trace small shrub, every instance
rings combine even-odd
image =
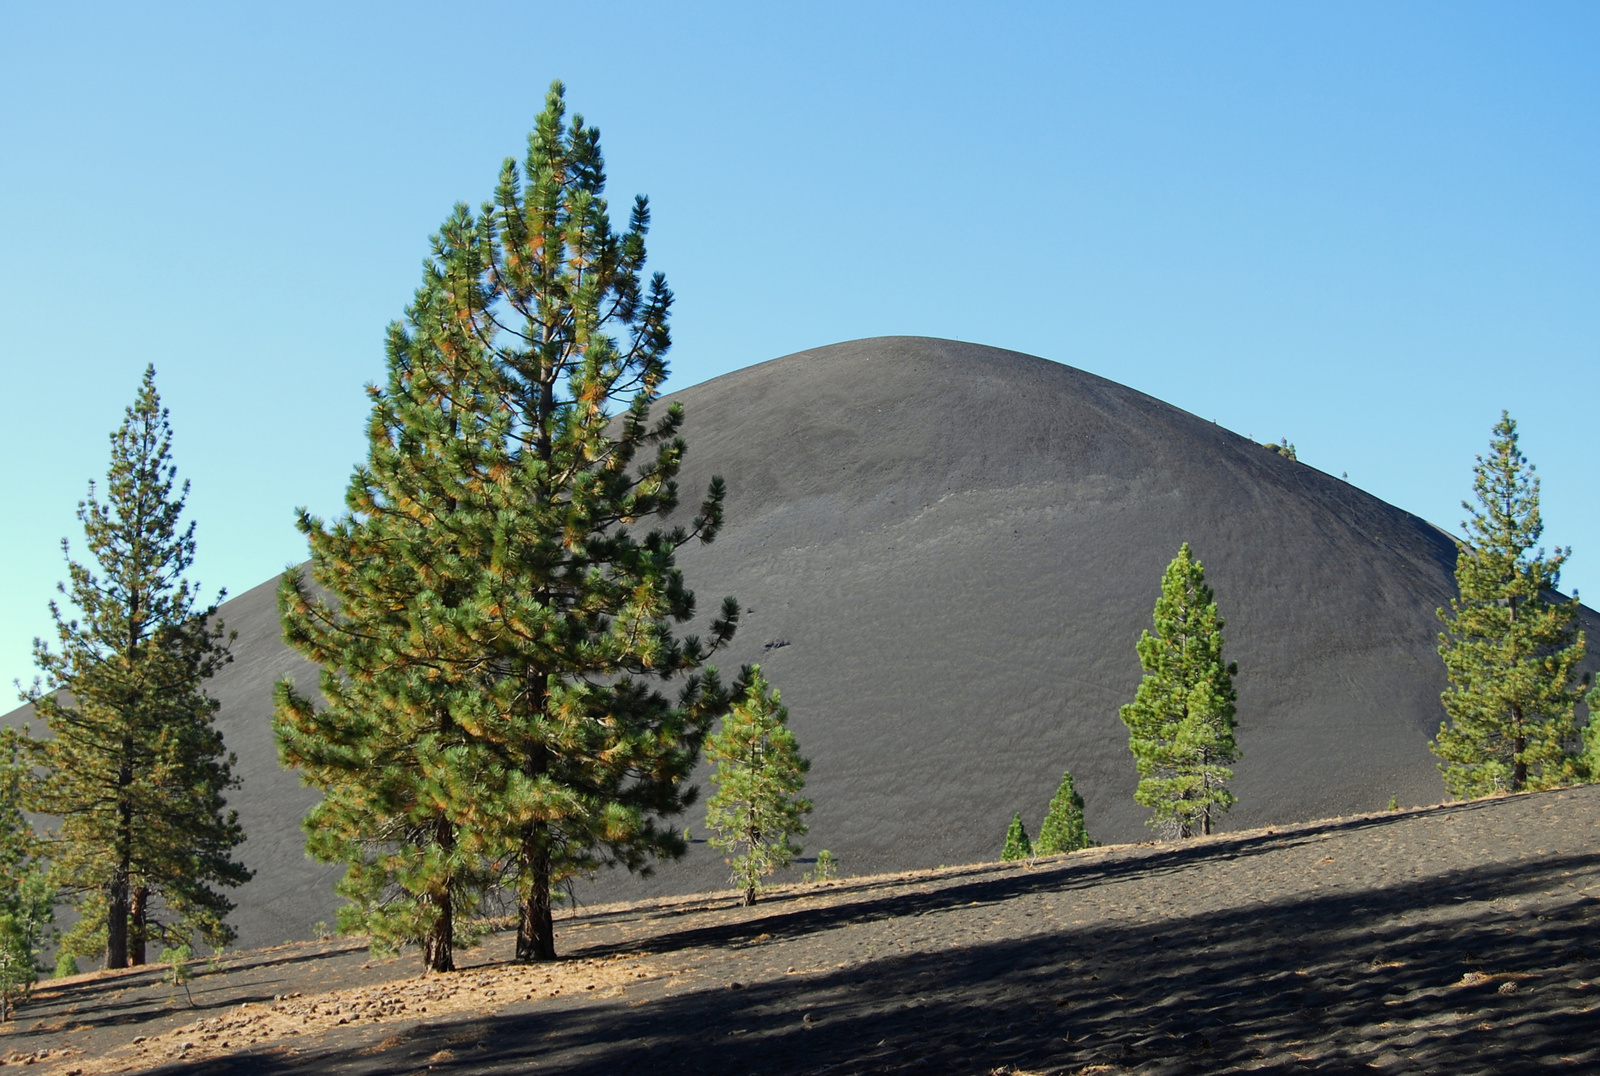
[[[1092,844],[1085,827],[1083,798],[1075,789],[1072,776],[1069,772],[1064,774],[1057,792],[1051,801],[1033,852],[1038,855],[1052,855],[1087,848]]]
[[[813,869],[803,876],[803,881],[810,883],[819,883],[830,880],[836,877],[838,872],[838,860],[829,850],[823,849],[818,853]]]
[[[55,963],[53,975],[56,979],[80,974],[79,966],[73,954],[66,952],[62,952]]]
[[[1008,829],[1001,857],[1001,861],[1013,861],[1033,858],[1032,844],[1026,832],[1019,812],[1017,811]]]
[[[174,987],[173,999],[176,1000],[176,988],[181,987],[189,1004],[193,1007],[192,997],[189,991],[188,982],[192,975],[188,962],[193,958],[192,947],[186,943],[175,947],[164,948],[159,959],[167,967],[163,980]]]

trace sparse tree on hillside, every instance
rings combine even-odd
[[[1038,840],[1034,845],[1034,854],[1047,855],[1074,851],[1091,846],[1091,842],[1087,834],[1084,817],[1084,800],[1076,790],[1071,773],[1066,772],[1057,791],[1050,803],[1047,813],[1040,827]]]
[[[1185,542],[1164,573],[1161,596],[1154,607],[1154,633],[1145,630],[1136,648],[1145,674],[1133,702],[1120,708],[1141,779],[1134,798],[1154,811],[1148,824],[1169,830],[1181,837],[1211,833],[1216,817],[1237,801],[1225,785],[1234,776],[1229,766],[1240,756],[1235,740],[1235,665],[1223,663],[1223,623],[1201,565]]]
[[[718,478],[689,527],[640,530],[676,508],[682,410],[650,417],[667,372],[669,290],[660,273],[643,286],[648,206],[636,199],[625,234],[611,228],[598,131],[566,116],[562,87],[556,83],[531,135],[525,165],[506,160],[494,197],[477,213],[460,204],[434,239],[421,288],[388,339],[389,382],[373,390],[369,461],[351,479],[348,515],[331,526],[302,513],[320,597],[294,572],[279,596],[289,643],[323,666],[321,713],[309,695],[280,684],[276,725],[284,758],[325,791],[328,808],[308,818],[313,853],[351,865],[345,889],[371,910],[385,893],[425,934],[429,967],[450,967],[447,901],[470,896],[484,879],[510,886],[519,902],[518,959],[554,959],[552,893],[572,876],[612,864],[643,872],[686,849],[679,831],[665,824],[694,798],[689,776],[708,728],[729,701],[706,657],[733,636],[738,605],[727,598],[706,639],[673,635],[696,611],[674,556],[689,540],[711,541],[722,522],[723,485]],[[674,700],[661,692],[672,680],[682,685]]]
[[[1297,452],[1294,444],[1285,437],[1276,443],[1265,443],[1264,447],[1288,459],[1298,461]]]
[[[799,754],[797,742],[787,724],[788,712],[756,666],[752,666],[743,678],[745,685],[718,730],[706,743],[707,758],[714,766],[712,780],[715,790],[708,802],[706,822],[712,831],[711,846],[731,854],[732,883],[743,892],[745,905],[754,905],[767,875],[788,867],[802,848],[791,839],[808,831],[801,817],[812,810],[812,803],[799,795],[811,763]]]
[[[235,936],[225,921],[233,903],[216,888],[239,886],[252,874],[231,855],[244,836],[223,795],[235,783],[230,756],[213,721],[218,704],[204,693],[204,684],[230,657],[223,627],[213,621],[217,605],[196,609],[196,587],[182,577],[195,556],[194,525],[179,529],[189,485],[175,491],[169,418],[159,401],[151,366],[113,442],[104,503],[93,486],[78,511],[95,568],[68,559],[70,586],[62,586],[83,619],[68,619],[52,601],[59,650],[36,640],[34,660],[44,675],[23,695],[54,736],[32,744],[32,757],[49,775],[33,785],[31,809],[63,819],[50,853],[56,879],[84,915],[68,947],[104,936],[107,968],[143,963],[146,938],[185,939],[197,932],[211,946],[224,945]]]
[[[1013,861],[1031,858],[1034,854],[1033,847],[1027,834],[1019,811],[1014,816],[1008,828],[1001,856],[1001,861]]]
[[[1582,747],[1574,710],[1583,692],[1575,674],[1584,651],[1584,636],[1577,626],[1577,599],[1562,600],[1557,592],[1560,570],[1571,550],[1533,551],[1542,532],[1538,477],[1519,449],[1516,424],[1505,411],[1494,428],[1489,458],[1478,457],[1474,470],[1475,507],[1467,502],[1466,540],[1458,544],[1456,579],[1459,596],[1438,613],[1446,627],[1438,646],[1450,680],[1442,698],[1447,717],[1432,745],[1450,795],[1460,798],[1562,784],[1578,778]]]

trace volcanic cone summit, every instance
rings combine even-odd
[[[1091,836],[1102,843],[1146,837],[1120,708],[1142,676],[1133,644],[1149,624],[1163,569],[1184,541],[1204,563],[1226,625],[1227,656],[1239,664],[1237,796],[1225,829],[1291,821],[1442,799],[1443,791],[1427,742],[1442,720],[1437,610],[1453,593],[1454,542],[1440,529],[1337,479],[1152,397],[1063,364],[994,348],[931,338],[891,337],[836,344],[765,362],[681,391],[688,453],[679,487],[693,504],[713,474],[728,481],[727,526],[713,545],[685,547],[679,560],[705,611],[731,593],[746,611],[723,672],[756,661],[783,696],[803,752],[811,757],[809,854],[828,847],[853,874],[996,858],[1013,811],[1034,830],[1065,769],[1074,773]],[[305,860],[299,823],[315,794],[278,766],[270,728],[272,682],[285,674],[314,685],[316,671],[281,644],[271,580],[225,604],[221,615],[240,635],[233,662],[212,684],[243,787],[230,796],[249,837],[239,854],[258,876],[238,894],[241,945],[305,936],[314,920],[333,921],[335,871]],[[610,871],[576,889],[585,902],[725,886],[723,858],[697,839],[688,857],[643,881]],[[703,802],[684,821],[699,839]],[[1592,639],[1600,619],[1582,610]]]

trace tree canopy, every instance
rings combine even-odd
[[[668,372],[670,290],[659,272],[644,283],[649,205],[637,197],[622,234],[611,227],[598,130],[566,115],[563,87],[555,83],[529,137],[525,161],[505,160],[493,197],[476,211],[458,204],[433,240],[421,284],[402,321],[389,327],[387,383],[373,388],[368,460],[351,477],[346,516],[329,524],[302,511],[298,524],[311,543],[311,580],[289,572],[279,593],[287,640],[322,667],[322,704],[288,682],[278,687],[276,726],[283,758],[326,794],[307,822],[313,855],[348,866],[343,892],[354,902],[347,919],[422,945],[429,968],[450,968],[452,910],[492,889],[509,889],[519,906],[518,958],[553,959],[552,894],[574,877],[610,865],[647,873],[656,858],[682,855],[684,839],[666,823],[695,797],[687,781],[706,733],[729,699],[707,657],[733,636],[739,608],[729,597],[703,637],[675,634],[697,611],[674,556],[687,541],[712,541],[722,521],[724,486],[717,478],[688,526],[657,525],[679,505],[675,477],[684,457],[681,406],[651,412]]]
[[[1577,626],[1578,601],[1559,595],[1559,576],[1570,550],[1557,547],[1548,554],[1536,548],[1543,531],[1536,471],[1519,449],[1516,422],[1504,411],[1493,431],[1488,457],[1478,456],[1474,469],[1474,504],[1466,502],[1465,540],[1458,543],[1456,573],[1458,596],[1437,613],[1445,625],[1438,648],[1450,681],[1441,698],[1447,717],[1432,744],[1448,791],[1458,798],[1567,783],[1582,775],[1583,747],[1574,710],[1583,693],[1575,673],[1586,643]]]
[[[1184,837],[1210,833],[1217,817],[1237,800],[1225,785],[1234,776],[1229,766],[1240,757],[1235,738],[1235,693],[1232,682],[1238,667],[1223,661],[1223,627],[1212,589],[1206,584],[1203,567],[1185,542],[1163,575],[1161,594],[1154,608],[1154,632],[1144,631],[1136,647],[1144,674],[1133,702],[1121,707],[1121,719],[1127,725],[1140,779],[1135,795],[1136,801],[1153,810],[1149,823]]]
[[[1035,853],[1021,817],[1020,812],[1016,812],[1007,829],[1001,856],[1001,861],[1013,861],[1031,858]]]
[[[1084,815],[1085,802],[1076,789],[1071,772],[1065,772],[1057,791],[1051,800],[1034,846],[1035,854],[1050,855],[1082,849],[1090,846]]]
[[[28,996],[41,970],[38,962],[39,950],[51,932],[55,892],[48,876],[48,865],[40,856],[42,843],[34,832],[24,812],[24,794],[31,776],[22,737],[12,728],[0,728],[0,1022],[5,1020],[18,1003]]]
[[[215,618],[217,603],[197,608],[198,587],[185,578],[195,553],[194,523],[181,524],[189,484],[176,488],[169,415],[160,403],[151,366],[120,428],[111,435],[111,458],[103,501],[93,483],[78,510],[92,566],[68,558],[69,583],[59,587],[79,613],[72,619],[52,601],[58,648],[36,639],[34,657],[42,675],[23,696],[53,735],[30,744],[31,758],[46,774],[30,786],[30,809],[62,818],[49,850],[54,876],[81,914],[65,945],[82,955],[103,949],[111,969],[144,962],[147,939],[182,942],[197,933],[211,946],[223,946],[235,937],[225,918],[234,905],[217,887],[237,887],[252,876],[232,855],[245,836],[225,801],[234,763],[213,720],[219,704],[205,693],[205,682],[230,660],[226,630]]]
[[[803,848],[792,840],[808,831],[802,817],[811,811],[812,803],[799,795],[811,763],[801,755],[778,690],[772,689],[756,665],[742,675],[742,690],[736,690],[736,701],[706,746],[707,759],[714,765],[712,780],[715,789],[707,804],[707,825],[712,830],[711,845],[730,853],[731,881],[743,892],[745,905],[754,905],[767,875],[788,867]]]

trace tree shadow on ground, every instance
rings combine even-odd
[[[378,1048],[309,1050],[297,1055],[247,1054],[158,1070],[283,1076],[310,1072],[561,1073],[582,1076],[621,1073],[722,1073],[983,1072],[1002,1066],[1069,1073],[1095,1063],[1143,1073],[1209,1072],[1241,1068],[1270,1072],[1377,1070],[1489,1073],[1600,1067],[1595,1037],[1597,904],[1577,887],[1600,878],[1600,853],[1445,873],[1380,889],[1278,901],[1193,917],[1082,930],[1063,927],[1026,936],[845,965],[822,974],[781,977],[745,988],[719,987],[641,1001],[575,1005],[415,1027]],[[1085,870],[1014,873],[954,887],[963,892],[889,897],[874,915],[922,915],[955,905],[1090,884]],[[780,929],[792,937],[838,927],[845,908],[784,912]],[[679,944],[726,945],[739,931],[708,929],[673,936]],[[1179,869],[1185,855],[1167,856],[1165,869]],[[758,929],[777,935],[770,919]]]
[[[1497,800],[1487,799],[1440,807],[1411,809],[1383,814],[1296,824],[1174,844],[1153,852],[1146,844],[1107,851],[1136,851],[1136,859],[1110,861],[1072,856],[1046,857],[1033,862],[1039,870],[1063,869],[1081,874],[1087,884],[1102,880],[1164,873],[1212,858],[1232,858],[1268,853],[1336,834],[1392,826],[1425,812],[1437,817],[1481,809]],[[1022,870],[1022,864],[989,863],[938,869],[937,873],[921,879],[899,875],[836,879],[821,886],[795,885],[778,888],[762,898],[761,905],[771,908],[802,901],[820,894],[832,897],[895,890],[918,884],[938,886],[942,894],[952,878],[969,877],[977,881]],[[731,892],[719,900],[701,894],[663,898],[655,902],[592,910],[573,908],[571,919],[591,923],[668,920],[698,913],[722,903],[734,903],[741,899]]]
[[[722,924],[664,931],[646,938],[584,948],[584,956],[624,953],[666,953],[697,946],[737,946],[761,935],[790,939],[843,925],[927,914],[968,905],[998,903],[1032,893],[1061,892],[1178,873],[1210,862],[1261,856],[1336,835],[1396,825],[1416,812],[1399,813],[1325,822],[1175,844],[1156,850],[1138,846],[1136,855],[1116,858],[1062,856],[1025,863],[975,865],[922,881],[914,878],[877,879],[840,883],[824,890],[789,889],[760,903],[766,915]],[[688,908],[610,913],[615,917],[648,921],[704,911],[708,905],[702,901]],[[857,899],[824,907],[800,907],[783,913],[777,910],[820,894],[826,896],[857,895]],[[1484,808],[1492,799],[1432,809],[1432,815],[1442,821],[1451,815]],[[970,875],[970,879],[952,883],[951,878]]]

